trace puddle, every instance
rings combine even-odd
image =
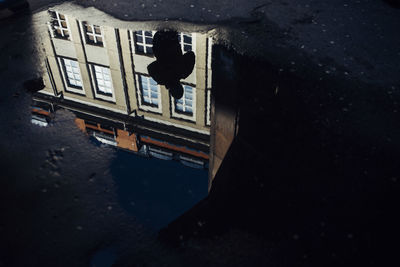
[[[311,256],[318,262],[355,259],[354,251],[373,251],[369,238],[386,236],[370,230],[381,221],[396,225],[383,211],[393,211],[399,170],[393,158],[398,158],[398,86],[392,74],[374,84],[371,79],[383,66],[357,56],[348,57],[349,42],[315,34],[305,42],[302,28],[309,27],[311,32],[321,25],[316,14],[296,15],[290,27],[285,15],[274,24],[269,19],[285,11],[288,5],[281,5],[275,15],[271,8],[278,4],[263,4],[252,9],[250,19],[234,20],[233,15],[198,6],[216,22],[222,17],[232,20],[218,25],[194,24],[177,20],[133,21],[119,20],[91,7],[86,9],[72,4],[62,4],[20,20],[18,26],[2,25],[14,38],[1,47],[12,52],[1,72],[4,89],[0,98],[5,129],[0,135],[6,179],[0,180],[0,188],[6,188],[4,203],[13,203],[0,227],[10,233],[6,240],[14,240],[16,245],[4,249],[6,266],[26,266],[25,257],[14,257],[16,249],[27,255],[26,259],[37,258],[37,263],[52,262],[58,266],[104,266],[136,264],[140,266],[223,266],[236,261],[239,266],[268,265],[277,262],[293,266],[302,261],[307,265]],[[104,241],[112,246],[98,251],[88,260],[86,255]],[[337,52],[344,61],[358,61],[344,65],[327,55]],[[27,236],[31,239],[22,245],[17,240]],[[319,51],[311,45],[324,43],[328,39]],[[188,4],[193,15],[198,5]],[[290,13],[303,12],[305,7],[300,7]],[[292,29],[298,30],[299,36],[293,36]],[[112,4],[114,11],[121,7]]]
[[[204,32],[181,32],[163,29],[155,30],[143,29],[141,23],[131,23],[129,28],[116,28],[106,24],[95,24],[91,21],[78,19],[72,14],[62,13],[53,8],[46,14],[49,20],[49,36],[43,36],[44,50],[44,88],[33,94],[32,117],[32,124],[43,127],[51,127],[51,121],[57,114],[58,109],[70,110],[75,116],[75,126],[87,135],[96,147],[116,147],[110,167],[110,172],[114,179],[120,204],[126,211],[147,227],[159,229],[184,213],[207,195],[210,145],[211,105],[211,39]],[[77,23],[78,27],[70,27]]]
[[[91,260],[90,267],[110,267],[114,264],[117,257],[116,258],[115,252],[111,249],[104,249],[95,253]]]

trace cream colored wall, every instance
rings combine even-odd
[[[108,55],[107,50],[106,48],[87,44],[84,45],[85,48],[87,60],[89,62],[107,66],[110,64]]]
[[[119,59],[118,50],[114,28],[108,27],[102,27],[103,34],[105,41],[105,47],[99,47],[84,43],[80,23],[72,17],[67,15],[69,23],[69,28],[72,40],[64,40],[56,38],[48,38],[44,41],[46,53],[56,86],[58,91],[63,93],[64,96],[69,99],[75,99],[79,102],[107,109],[117,110],[126,114],[127,106],[126,108],[125,94],[123,89],[122,72]],[[94,97],[94,78],[90,72],[88,63],[93,63],[109,66],[114,90],[113,98],[115,103],[107,102]],[[72,58],[77,60],[79,64],[84,92],[84,95],[79,95],[75,93],[68,92],[64,89],[66,85],[63,81],[62,71],[56,58],[59,56]],[[43,91],[52,92],[51,85],[46,83],[46,87]],[[52,41],[54,46],[54,51],[52,47]]]
[[[155,57],[142,55],[135,54],[134,53],[133,58],[135,65],[135,72],[148,74],[147,66],[151,63],[155,61],[156,59]]]
[[[121,69],[121,65],[115,28],[105,26],[101,26],[104,39],[104,47],[93,46],[85,43],[81,23],[72,17],[67,15],[69,22],[72,41],[58,39],[52,38],[55,50],[53,50],[50,39],[46,40],[45,45],[46,53],[53,75],[57,90],[62,92],[66,98],[111,110],[117,110],[121,112],[127,113],[126,98],[128,96],[130,107],[131,115],[139,115],[149,119],[153,119],[177,126],[188,127],[209,133],[210,127],[205,124],[206,90],[206,64],[207,38],[206,34],[194,33],[194,45],[196,57],[195,69],[191,75],[182,81],[196,86],[196,109],[193,121],[174,118],[171,113],[171,98],[168,91],[164,86],[160,86],[161,98],[162,105],[161,114],[143,111],[138,108],[137,93],[138,86],[135,81],[135,73],[139,73],[148,74],[147,67],[156,58],[141,55],[137,55],[130,45],[129,29],[118,29],[120,40],[121,52],[123,63],[123,69]],[[60,73],[56,55],[63,56],[76,59],[79,62],[83,86],[85,91],[85,95],[80,95],[72,93],[66,92],[64,88],[63,78]],[[110,69],[114,90],[114,95],[115,103],[106,102],[95,98],[94,93],[94,88],[93,77],[90,73],[88,63],[94,63],[108,66]],[[126,97],[123,87],[123,71],[125,71],[125,77],[128,95]],[[44,90],[48,92],[54,92],[48,79]]]
[[[53,41],[56,53],[58,55],[66,57],[75,58],[77,57],[74,45],[71,41],[62,39],[54,38],[53,37]]]
[[[115,96],[116,106],[127,109],[126,105],[125,94],[123,86],[123,81],[121,65],[118,49],[116,33],[114,28],[108,27],[102,27],[104,30],[105,46],[107,50],[108,57],[110,64],[109,64],[114,90]]]
[[[130,111],[138,109],[135,90],[136,90],[136,87],[134,77],[133,64],[131,56],[131,51],[129,39],[129,35],[128,30],[124,29],[119,29],[119,31],[121,46],[123,62],[125,72],[125,76],[128,94],[130,106]]]
[[[44,74],[42,78],[43,78],[44,88],[42,90],[49,94],[54,95],[54,92],[53,87],[50,80],[50,75],[47,71],[46,67],[43,67],[43,71],[42,73]]]
[[[196,94],[197,92],[196,101],[196,106],[198,111],[200,111],[196,113],[196,122],[202,126],[206,126],[205,120],[205,116],[206,98],[207,100],[206,92],[206,88],[207,84],[206,77],[207,46],[207,36],[204,34],[196,34],[196,70],[195,68],[197,84],[196,85]]]
[[[191,75],[182,81],[182,82],[195,85],[196,91],[196,106],[195,117],[192,122],[189,117],[186,119],[178,118],[174,118],[171,113],[171,98],[168,91],[164,86],[160,86],[161,92],[161,114],[145,111],[138,108],[137,92],[138,88],[137,81],[135,84],[135,73],[140,73],[148,75],[147,66],[156,60],[155,57],[135,54],[134,48],[129,48],[129,42],[126,42],[122,48],[130,100],[132,110],[136,110],[137,115],[155,119],[160,121],[164,121],[170,124],[193,128],[208,132],[210,128],[205,124],[206,88],[206,64],[207,38],[206,34],[202,34],[194,33],[196,42],[195,46],[196,62],[194,70]],[[128,41],[128,30],[120,30],[121,42]],[[132,71],[132,66],[134,66],[134,74]],[[131,49],[133,54],[131,58]]]

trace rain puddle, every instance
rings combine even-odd
[[[398,158],[398,86],[393,75],[384,78],[386,68],[393,73],[395,56],[379,58],[386,64],[371,64],[370,59],[352,50],[358,38],[348,34],[331,38],[330,33],[340,29],[339,16],[322,21],[322,11],[309,5],[293,7],[289,4],[272,3],[234,10],[230,13],[192,3],[186,8],[194,14],[200,12],[202,21],[225,21],[217,25],[197,24],[176,20],[130,21],[117,19],[95,8],[66,3],[23,17],[14,24],[2,24],[3,35],[12,37],[0,41],[6,64],[0,67],[2,84],[0,112],[4,130],[0,131],[3,177],[0,181],[5,214],[0,223],[0,230],[6,239],[0,266],[42,266],[50,261],[55,266],[132,266],[219,266],[296,265],[313,266],[308,260],[323,263],[353,261],[360,255],[372,255],[376,248],[372,244],[383,244],[385,235],[372,230],[380,222],[386,222],[385,230],[399,224],[384,211],[395,211],[399,168],[394,159]],[[129,6],[125,19],[147,14],[146,5],[139,3]],[[389,44],[382,34],[370,34],[377,44]],[[119,2],[107,6],[112,12],[123,8]],[[244,12],[250,12],[248,19],[233,19]],[[388,46],[382,55],[399,49]],[[160,0],[153,8],[164,5]]]
[[[116,185],[119,202],[122,207],[147,227],[158,229],[167,224],[207,196],[210,146],[211,106],[211,47],[212,39],[204,32],[183,32],[159,27],[155,28],[140,22],[123,22],[113,19],[107,25],[94,16],[92,20],[81,13],[62,12],[55,8],[43,13],[48,25],[41,34],[43,46],[43,83],[33,95],[31,124],[40,127],[52,127],[52,122],[60,109],[71,111],[75,115],[73,126],[90,138],[90,142],[95,146],[112,148],[109,170]],[[118,27],[113,25],[124,24]]]

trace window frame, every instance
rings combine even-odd
[[[115,90],[113,82],[111,70],[109,66],[93,63],[88,63],[89,65],[89,69],[91,74],[91,78],[94,86],[93,87],[94,95],[96,99],[99,99],[115,103]],[[98,78],[96,74],[96,70],[95,67],[99,67],[103,69],[107,69],[109,73],[108,74],[110,78],[111,89],[112,93],[108,93],[100,91],[98,82]],[[103,70],[102,70],[101,74],[104,74]]]
[[[60,14],[58,11],[52,10],[47,11],[49,12],[51,19],[52,20],[48,22],[49,32],[50,30],[51,37],[65,40],[69,40],[72,41],[72,39],[69,21],[67,16],[63,14]],[[66,25],[66,28],[63,27],[61,22],[63,21],[60,17],[60,15],[64,16]],[[58,25],[58,26],[53,25],[53,21],[57,21]],[[68,36],[64,36],[64,31],[68,31]],[[56,33],[58,28],[61,32],[61,35]],[[52,13],[54,13],[56,17],[53,17]]]
[[[82,73],[80,68],[80,64],[78,60],[73,58],[58,56],[57,59],[58,63],[61,67],[62,72],[62,76],[65,86],[65,88],[66,92],[75,93],[82,95],[86,95],[85,90],[83,83],[82,77]],[[70,83],[67,71],[64,60],[74,61],[77,62],[78,66],[79,73],[82,86],[81,87],[74,85]]]
[[[181,48],[183,54],[189,51],[191,51],[195,52],[196,50],[196,34],[194,33],[179,32],[178,34],[179,36],[179,40],[178,38]],[[186,35],[191,37],[191,42],[190,47],[191,45],[191,50],[189,50],[185,51],[184,48],[185,44],[184,39],[185,34]]]
[[[86,22],[88,21],[80,21],[80,25],[82,34],[84,37],[85,44],[101,47],[105,47],[105,41],[103,31],[104,33],[104,28],[105,27],[96,25]],[[93,33],[89,33],[87,30],[87,26],[91,26],[93,30]],[[95,27],[98,27],[100,30],[100,34],[95,33]],[[100,43],[98,42],[96,37],[101,37],[102,41]],[[89,39],[89,35],[92,35],[94,39],[94,41],[92,41]]]
[[[157,113],[161,114],[162,112],[162,98],[160,85],[156,83],[157,84],[158,100],[158,105],[148,103],[144,101],[142,84],[141,81],[142,77],[144,77],[148,79],[153,79],[148,74],[140,73],[135,73],[136,83],[136,91],[139,109],[143,110],[144,111],[148,111]],[[150,85],[150,80],[148,80],[147,84]],[[150,90],[151,92],[151,87]]]
[[[180,99],[178,100],[172,97],[172,95],[170,96],[171,104],[171,117],[181,119],[189,120],[195,122],[196,120],[196,112],[197,90],[196,86],[192,84],[182,83],[181,83],[184,88],[184,93],[181,99],[185,99],[186,91],[186,86],[188,86],[192,88],[192,104],[191,109],[192,107],[192,111],[191,113],[183,111],[177,109],[177,103]]]
[[[133,50],[135,54],[140,55],[152,57],[154,57],[153,48],[153,41],[154,35],[156,32],[157,31],[139,30],[130,30],[132,45],[132,52]],[[145,40],[145,32],[151,32],[152,36],[152,42],[151,46],[150,45],[146,45]],[[144,43],[142,43],[138,44],[137,39],[136,32],[141,32],[142,34]],[[138,51],[138,45],[144,46],[143,47],[143,52]],[[150,46],[152,50],[152,52],[150,53],[146,52],[148,46],[149,48]]]

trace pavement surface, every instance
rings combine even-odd
[[[93,146],[76,128],[70,127],[74,117],[70,112],[59,112],[52,128],[44,129],[30,125],[30,110],[31,96],[23,89],[22,82],[42,75],[38,70],[41,63],[36,43],[41,41],[35,33],[41,21],[35,14],[63,1],[30,1],[32,15],[23,15],[0,21],[1,40],[0,45],[0,122],[3,129],[0,134],[0,153],[3,176],[1,180],[0,266],[93,266],[93,257],[105,263],[110,259],[117,266],[354,266],[361,262],[368,266],[396,266],[393,248],[388,241],[395,241],[396,213],[399,174],[397,163],[400,145],[398,106],[400,99],[400,34],[400,10],[381,0],[350,1],[340,0],[324,1],[299,0],[289,1],[83,1],[67,2],[59,8],[104,12],[98,19],[130,21],[141,21],[150,28],[154,25],[187,29],[211,30],[222,52],[213,59],[227,67],[219,71],[221,77],[225,77],[219,88],[224,88],[225,83],[237,84],[243,96],[241,101],[242,119],[240,141],[236,141],[230,163],[226,163],[210,203],[221,205],[205,217],[201,213],[193,218],[206,218],[211,223],[220,223],[198,239],[192,230],[203,227],[204,221],[183,219],[182,227],[170,233],[179,240],[179,249],[158,240],[157,233],[126,212],[118,202],[117,189],[109,167],[116,155],[111,149]],[[298,169],[298,178],[310,177],[305,184],[293,180]],[[238,182],[239,175],[251,177],[251,183]],[[321,205],[312,210],[303,208],[314,201]],[[228,177],[234,177],[231,188],[224,190]],[[259,130],[266,125],[272,126],[268,135]],[[263,165],[259,172],[245,172],[246,167],[256,169]],[[283,205],[263,205],[270,199]],[[283,185],[278,178],[266,180],[272,174],[285,180]],[[299,222],[297,227],[290,227],[284,222]],[[296,197],[284,199],[290,192],[297,192]],[[377,247],[383,247],[387,254],[378,253]],[[326,183],[316,180],[323,175]],[[299,192],[309,192],[309,199]],[[214,201],[215,196],[221,196],[222,201]],[[246,79],[251,79],[250,86],[246,87]],[[197,227],[185,227],[193,222]],[[311,150],[304,155],[298,151]],[[253,195],[248,201],[239,201]],[[282,164],[289,158],[290,164]],[[258,189],[267,185],[269,189]]]

